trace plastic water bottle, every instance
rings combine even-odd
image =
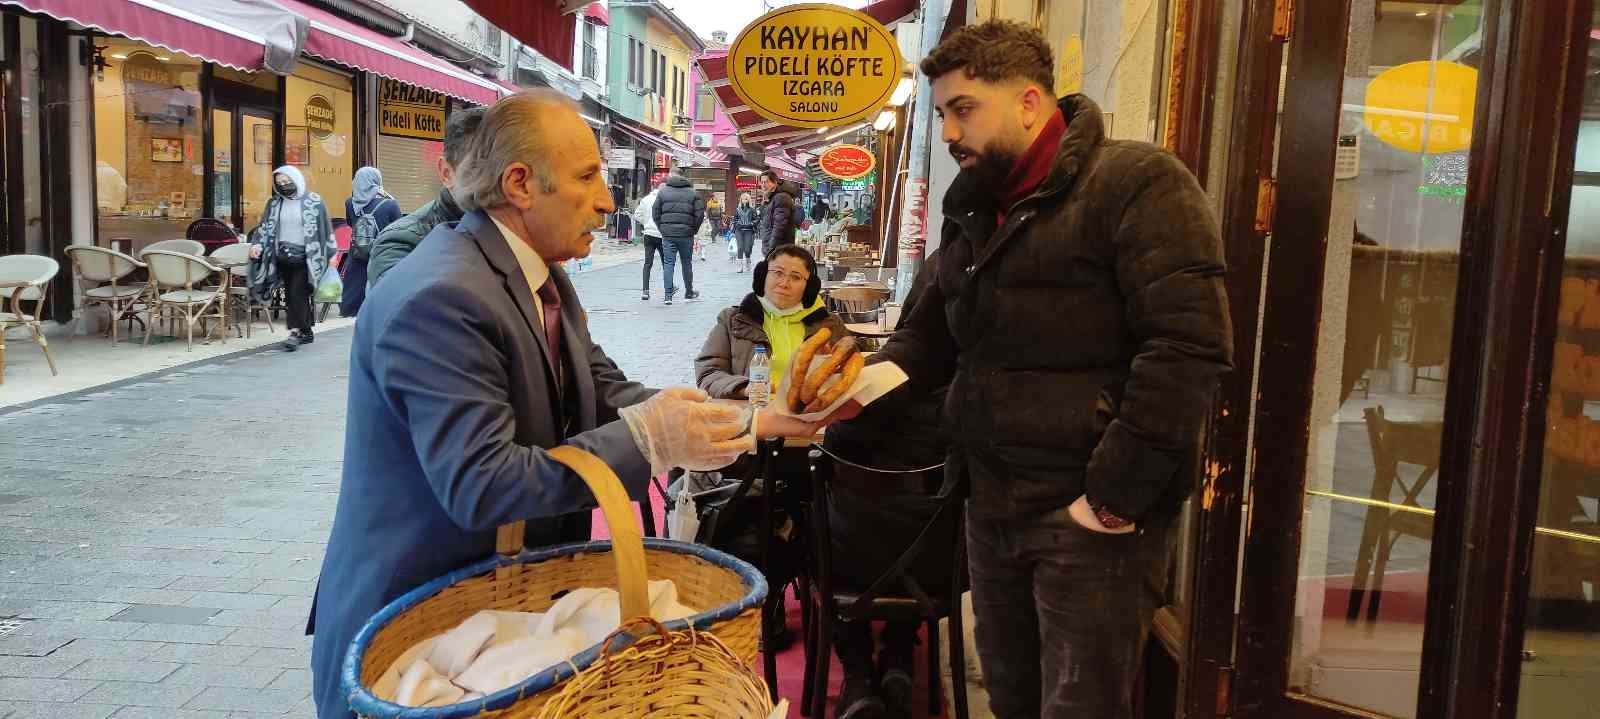
[[[770,361],[766,347],[758,345],[754,350],[749,363],[747,393],[752,407],[757,410],[765,408],[769,403],[771,391],[771,373]]]

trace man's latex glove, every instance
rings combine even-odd
[[[652,475],[660,475],[675,467],[693,471],[713,471],[731,464],[749,447],[749,439],[737,439],[749,430],[750,412],[734,404],[708,402],[707,394],[697,389],[678,387],[663,390],[642,403],[620,409],[619,414],[627,424],[640,451],[650,464]]]

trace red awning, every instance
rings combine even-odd
[[[881,23],[886,25],[896,22],[917,11],[920,5],[919,0],[878,0],[865,7],[861,11]]]
[[[239,27],[177,5],[155,0],[0,0],[0,4],[17,6],[27,10],[112,34],[120,35],[204,60],[247,71],[262,70],[267,39],[261,32]],[[268,25],[272,8],[262,11]],[[289,23],[293,18],[288,13],[277,11]]]
[[[487,20],[559,65],[570,68],[573,64],[576,22],[562,11],[563,3],[556,0],[465,0],[466,4]]]
[[[594,20],[599,24],[609,26],[610,21],[608,8],[604,2],[593,2],[583,8],[585,17]]]
[[[300,0],[276,0],[283,5],[308,18],[311,24],[305,44],[305,53],[436,91],[477,104],[492,104],[502,96],[504,88],[494,80],[475,75],[444,60],[392,38],[367,29]]]

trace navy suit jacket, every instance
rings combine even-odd
[[[615,470],[633,496],[644,496],[650,468],[615,409],[644,401],[653,391],[627,380],[589,335],[582,307],[567,276],[557,265],[549,268],[562,298],[561,318],[570,396],[564,404],[530,288],[506,241],[486,213],[469,212],[457,225],[440,225],[369,294],[355,330],[350,363],[345,453],[340,495],[308,629],[314,633],[312,664],[314,695],[320,719],[352,717],[339,686],[339,671],[353,635],[383,606],[413,588],[494,553],[496,527],[513,521],[555,516],[594,507],[595,502],[581,479],[544,450],[568,443],[594,453]],[[577,408],[564,434],[561,406]]]

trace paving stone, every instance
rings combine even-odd
[[[174,643],[161,645],[150,658],[154,660],[202,664],[237,665],[244,664],[260,650],[252,647],[216,644],[199,644]]]
[[[0,678],[0,699],[22,701],[47,702],[73,702],[97,686],[99,682],[91,680],[28,678]]]
[[[267,685],[267,689],[288,690],[294,690],[309,693],[311,689],[311,673],[309,669],[290,669],[286,670]]]
[[[152,624],[185,625],[204,625],[222,610],[212,607],[138,604],[131,606],[111,617],[112,621]]]
[[[280,673],[276,670],[258,667],[200,664],[185,664],[163,680],[164,684],[178,684],[256,689],[266,688]]]
[[[90,679],[106,681],[147,682],[158,682],[172,674],[182,666],[178,663],[143,660],[133,661],[93,659],[83,662],[65,674],[64,678]]]
[[[128,608],[128,604],[105,602],[41,600],[34,602],[18,616],[30,619],[91,620],[104,620]]]
[[[251,589],[253,593],[308,597],[313,596],[316,585],[315,581],[299,580],[265,580],[258,583]]]
[[[299,668],[310,667],[310,651],[308,647],[295,649],[269,647],[256,650],[241,663],[245,665],[275,668]]]
[[[225,711],[213,711],[144,707],[121,707],[109,719],[232,719],[231,714]],[[307,718],[313,716],[308,714]]]
[[[69,704],[63,703],[11,702],[0,706],[0,717],[7,719],[104,719],[113,715],[120,707],[107,704],[92,704],[77,702]],[[11,713],[3,713],[7,709]]]
[[[305,692],[290,690],[245,689],[225,687],[208,687],[184,705],[185,708],[198,709],[240,711],[254,711],[266,713],[285,711],[304,698]]]
[[[234,632],[235,628],[198,625],[151,624],[143,626],[138,630],[126,638],[143,641],[188,643],[201,644],[214,644],[220,642]]]
[[[82,696],[82,701],[86,702],[149,707],[181,707],[196,696],[202,691],[202,687],[186,685],[152,684],[137,682],[104,682]]]
[[[289,630],[239,628],[222,640],[221,644],[263,647],[288,648],[293,649],[310,645],[310,637],[304,635],[303,626],[299,629]]]
[[[35,657],[7,656],[0,660],[0,677],[35,678],[59,678],[84,660],[74,658],[51,656]]]
[[[183,603],[188,606],[209,607],[225,610],[265,610],[273,607],[279,602],[280,596],[234,592],[218,592],[204,591],[198,592]]]

